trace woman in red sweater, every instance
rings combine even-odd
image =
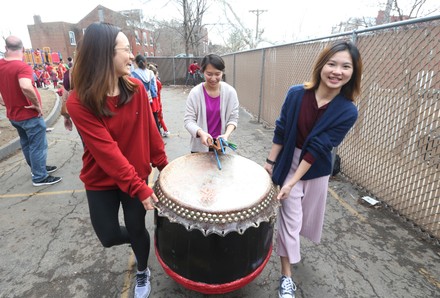
[[[161,94],[162,84],[159,79],[159,75],[158,71],[156,67],[152,65],[150,65],[150,69],[154,74],[156,78],[157,90],[158,110],[158,120],[160,125],[163,129],[164,131],[161,136],[168,137],[169,137],[170,133],[164,121],[163,112],[163,108],[161,98]]]
[[[127,37],[115,26],[103,23],[94,23],[88,27],[79,46],[72,78],[75,87],[69,96],[67,106],[70,115],[84,143],[83,167],[80,176],[85,185],[92,225],[101,243],[106,247],[130,243],[136,257],[138,270],[136,278],[135,297],[148,297],[151,290],[149,279],[148,261],[150,246],[150,238],[145,226],[146,210],[152,210],[157,198],[147,183],[148,176],[152,170],[150,164],[161,171],[168,163],[162,139],[157,129],[146,94],[141,81],[130,77],[130,68],[134,58]],[[117,213],[122,204],[125,226],[120,226]]]

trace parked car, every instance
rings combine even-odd
[[[195,57],[193,56],[195,55],[191,54],[186,55],[185,53],[181,53],[179,54],[178,54],[174,57],[179,58]]]

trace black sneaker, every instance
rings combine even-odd
[[[55,184],[61,181],[62,179],[62,177],[55,177],[50,175],[43,180],[39,182],[33,182],[33,186],[39,186],[50,185]]]
[[[280,284],[278,293],[278,297],[281,298],[295,298],[295,293],[297,289],[297,288],[294,282],[291,277],[283,276],[282,276],[280,280]]]
[[[46,170],[48,174],[55,172],[57,169],[58,171],[58,167],[56,166],[46,166]]]

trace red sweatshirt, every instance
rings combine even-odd
[[[70,93],[67,103],[67,108],[84,143],[83,167],[79,178],[84,182],[86,190],[106,190],[118,188],[127,193],[132,197],[136,197],[142,201],[152,195],[153,191],[145,182],[152,169],[150,163],[161,171],[168,163],[163,141],[157,129],[151,110],[145,88],[138,88],[129,103],[121,106],[117,106],[118,97],[107,97],[107,103],[110,110],[115,114],[111,117],[97,117],[81,104],[75,91]],[[140,86],[143,86],[141,81],[134,78],[129,78]]]

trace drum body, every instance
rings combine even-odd
[[[187,288],[206,294],[218,294],[233,291],[252,281],[263,269],[271,254],[273,229],[278,203],[275,189],[268,174],[261,166],[245,158],[235,155],[219,155],[223,170],[218,169],[213,152],[186,155],[171,162],[162,172],[155,185],[155,192],[159,199],[155,213],[155,238],[156,254],[160,263],[169,276]]]

